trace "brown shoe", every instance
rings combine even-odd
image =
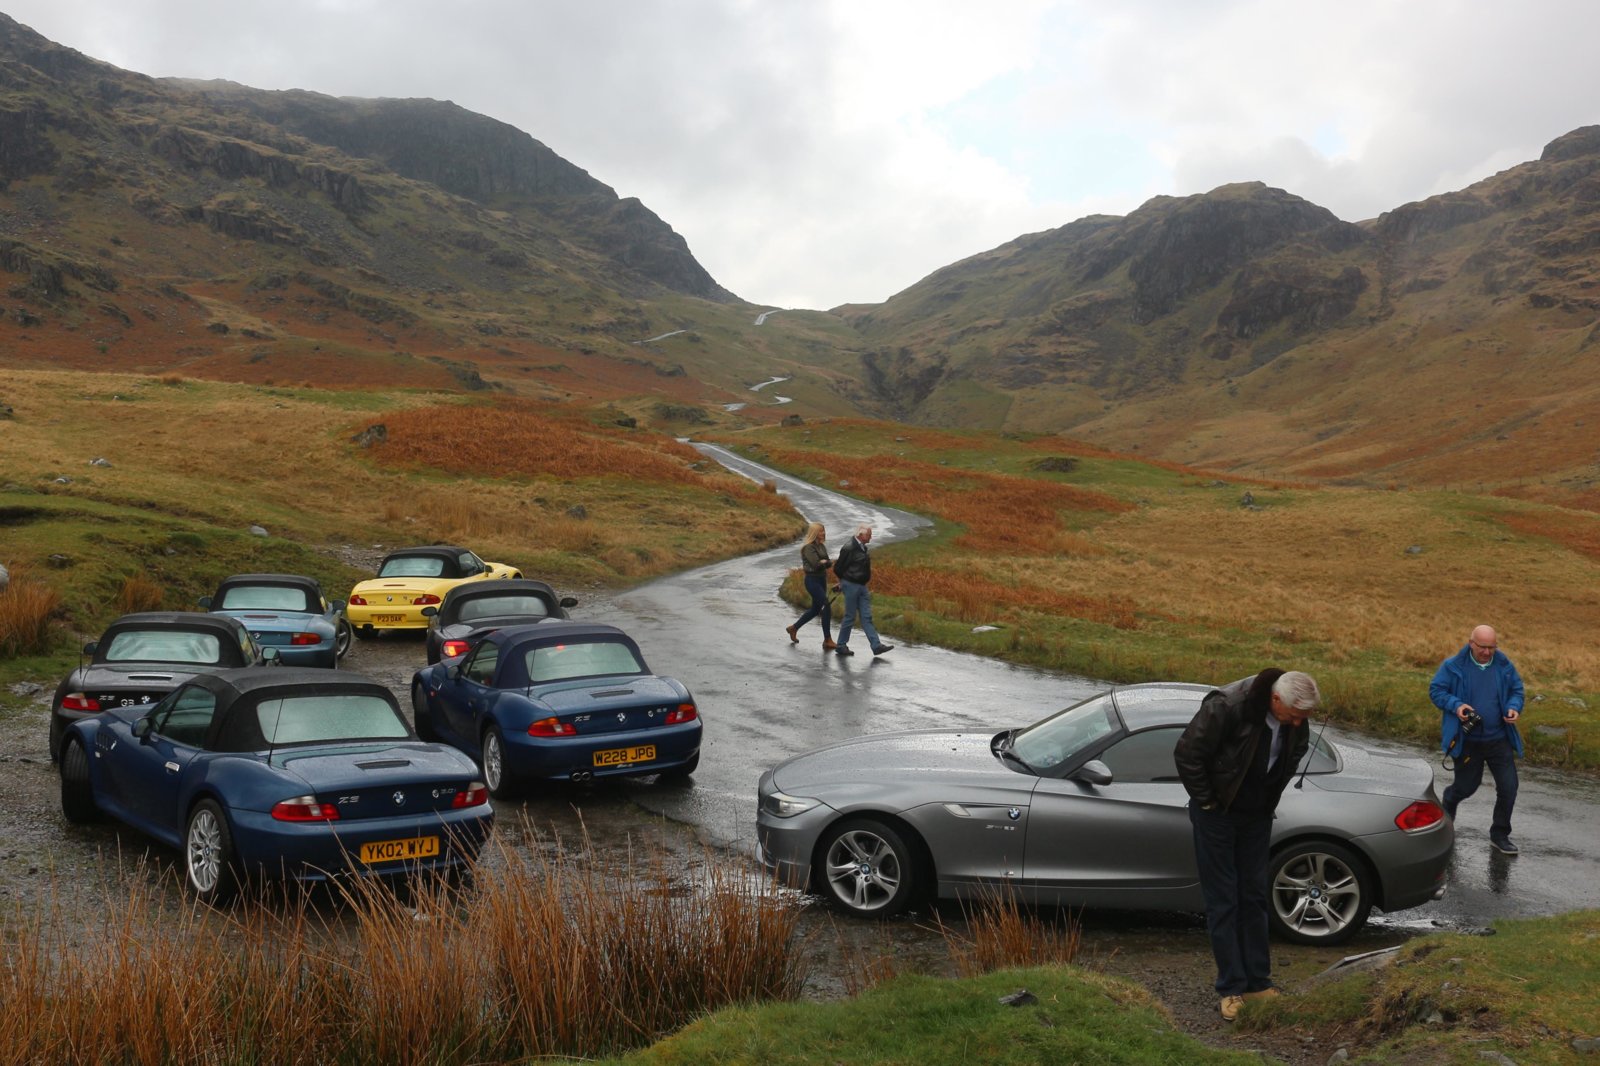
[[[1229,995],[1222,998],[1219,1005],[1219,1009],[1223,1020],[1230,1022],[1236,1020],[1244,1004],[1244,998],[1239,995]]]
[[[799,640],[795,626],[791,625],[786,627],[786,631],[792,643],[798,643]]]
[[[830,638],[825,638],[823,645],[823,651],[831,651],[837,649],[837,644]]]
[[[1243,993],[1243,999],[1247,1001],[1253,1001],[1263,999],[1277,998],[1283,993],[1276,987],[1270,986],[1264,989]]]

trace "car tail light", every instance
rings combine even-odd
[[[352,593],[347,601],[348,605],[361,606],[368,606],[367,602],[363,596]]]
[[[271,810],[271,816],[277,820],[289,822],[331,821],[341,819],[337,805],[320,802],[312,795],[305,795],[276,803]]]
[[[61,709],[82,712],[99,712],[102,708],[97,700],[82,693],[69,693],[62,699]]]
[[[318,634],[303,632],[292,634],[290,644],[296,646],[303,646],[320,644],[323,640]]]
[[[555,717],[551,717],[536,721],[529,726],[527,732],[531,736],[565,736],[576,735],[577,731],[574,725],[562,721]]]
[[[692,703],[683,703],[667,714],[665,721],[666,725],[679,724],[692,721],[697,718],[697,707]]]
[[[480,781],[474,781],[465,789],[457,792],[452,801],[452,807],[457,809],[471,807],[484,804],[488,799],[488,793],[486,785]]]
[[[1426,828],[1440,822],[1444,817],[1444,812],[1438,804],[1426,801],[1418,801],[1411,804],[1396,816],[1394,820],[1397,827],[1405,832]]]
[[[470,646],[468,642],[463,640],[445,640],[441,649],[441,658],[453,658],[464,654],[469,650]]]
[[[411,606],[418,606],[437,605],[441,603],[441,597],[431,594],[422,594],[413,598],[411,602]]]

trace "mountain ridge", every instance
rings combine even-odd
[[[1471,481],[1600,505],[1595,454],[1584,430],[1600,418],[1595,352],[1600,339],[1600,125],[1555,137],[1536,160],[1355,224],[1285,190],[1247,181],[1187,196],[1156,196],[1125,216],[1091,215],[962,258],[882,302],[766,317],[717,284],[670,225],[519,129],[440,100],[337,98],[305,90],[263,91],[220,80],[154,79],[78,54],[0,16],[0,269],[11,277],[0,306],[0,347],[9,362],[327,384],[376,378],[433,390],[500,388],[537,397],[608,402],[670,427],[679,416],[757,422],[789,416],[870,415],[932,425],[1074,435],[1153,458],[1276,476],[1454,484],[1466,456],[1484,455]],[[780,376],[795,404],[751,403],[750,384]]]

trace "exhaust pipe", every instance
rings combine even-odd
[[[592,771],[584,770],[575,770],[570,776],[570,780],[576,783],[589,782],[593,776]]]

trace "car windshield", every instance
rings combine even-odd
[[[534,646],[526,652],[527,674],[532,685],[571,678],[609,675],[640,674],[644,672],[643,664],[629,645],[614,640]]]
[[[261,735],[268,746],[338,741],[386,740],[404,739],[409,735],[406,726],[390,702],[377,695],[349,694],[296,696],[264,700],[256,706],[255,713]]]
[[[217,664],[221,662],[221,643],[217,635],[187,630],[124,630],[111,635],[99,649],[101,659],[108,662],[125,661],[177,662],[203,664]]]
[[[474,597],[461,602],[457,611],[457,618],[463,622],[481,618],[515,616],[546,617],[549,613],[549,606],[544,599],[534,594],[508,594],[504,595]]]
[[[1119,722],[1115,713],[1111,694],[1105,693],[1073,706],[1017,732],[1012,739],[1012,750],[1035,770],[1044,771],[1068,761],[1119,730]]]
[[[220,602],[215,605],[216,609],[227,610],[268,610],[298,612],[306,612],[316,610],[309,602],[308,594],[304,589],[278,585],[241,585],[227,587],[223,592]]]
[[[442,558],[429,556],[405,556],[387,559],[383,563],[377,576],[381,578],[398,577],[439,577],[444,575],[445,562]]]

